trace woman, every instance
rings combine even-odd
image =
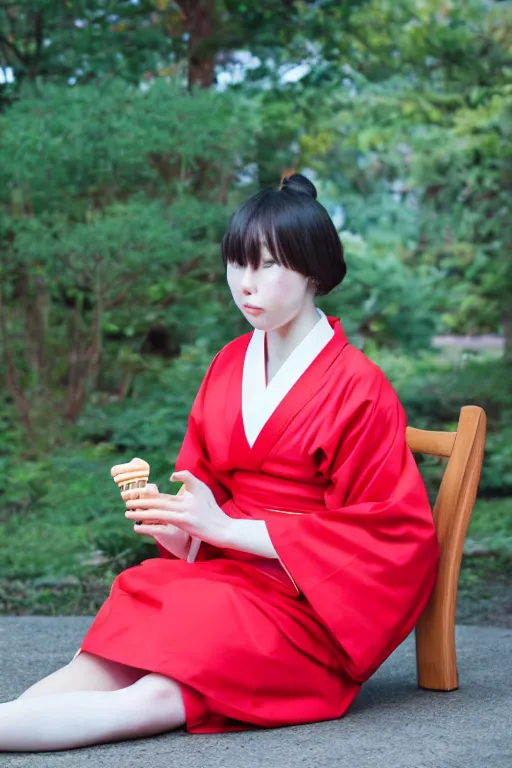
[[[120,573],[71,663],[29,689],[18,700],[0,705],[0,750],[60,749],[164,732],[185,725],[190,733],[227,731],[313,722],[342,716],[364,683],[413,628],[431,593],[436,573],[438,546],[426,491],[405,439],[406,417],[394,391],[381,370],[348,343],[339,320],[315,309],[314,298],[340,284],[346,273],[342,246],[331,219],[316,199],[316,188],[304,177],[296,173],[274,188],[256,194],[234,213],[221,247],[233,300],[255,329],[227,344],[213,359],[191,409],[187,432],[171,479],[186,483],[184,496],[165,495],[150,485],[142,499],[126,491],[127,518],[143,523],[135,531],[155,537],[160,555]],[[186,562],[192,536],[202,540],[195,562]]]

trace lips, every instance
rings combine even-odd
[[[244,305],[243,308],[245,313],[250,315],[257,316],[258,316],[263,313],[264,310],[260,308],[256,308],[249,305]]]

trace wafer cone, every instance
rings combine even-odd
[[[146,486],[149,478],[150,468],[149,464],[140,458],[135,457],[129,463],[117,465],[111,468],[111,475],[121,491],[144,487]]]
[[[144,487],[148,484],[150,469],[150,465],[142,459],[136,457],[126,464],[115,465],[111,470],[111,474],[118,487],[121,492]],[[157,521],[146,521],[147,525]],[[141,521],[135,524],[140,525]]]

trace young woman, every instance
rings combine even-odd
[[[382,371],[347,341],[339,319],[317,310],[314,299],[342,282],[346,271],[341,243],[329,215],[316,199],[316,189],[304,176],[293,174],[280,187],[255,194],[234,213],[221,247],[233,300],[254,328],[223,347],[210,365],[190,412],[188,429],[171,479],[186,483],[184,496],[161,493],[150,485],[142,498],[126,492],[127,517],[143,523],[136,531],[155,537],[160,555],[120,573],[73,660],[11,702],[0,705],[0,750],[56,750],[160,733],[184,726],[193,734],[307,723],[343,716],[365,682],[414,627],[430,595],[436,575],[438,544],[424,484],[406,442],[406,414]],[[192,536],[202,540],[194,563],[186,560]],[[159,520],[159,525],[144,525],[145,520]]]

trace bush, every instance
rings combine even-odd
[[[510,367],[502,360],[483,355],[475,358],[454,360],[434,352],[423,352],[415,358],[387,350],[371,348],[367,353],[384,371],[396,390],[406,411],[409,425],[421,428],[439,430],[456,430],[461,407],[465,405],[478,405],[485,410],[487,417],[487,434],[483,468],[479,489],[481,496],[512,496],[512,392],[510,386]],[[432,494],[438,486],[445,462],[421,458],[420,463]]]

